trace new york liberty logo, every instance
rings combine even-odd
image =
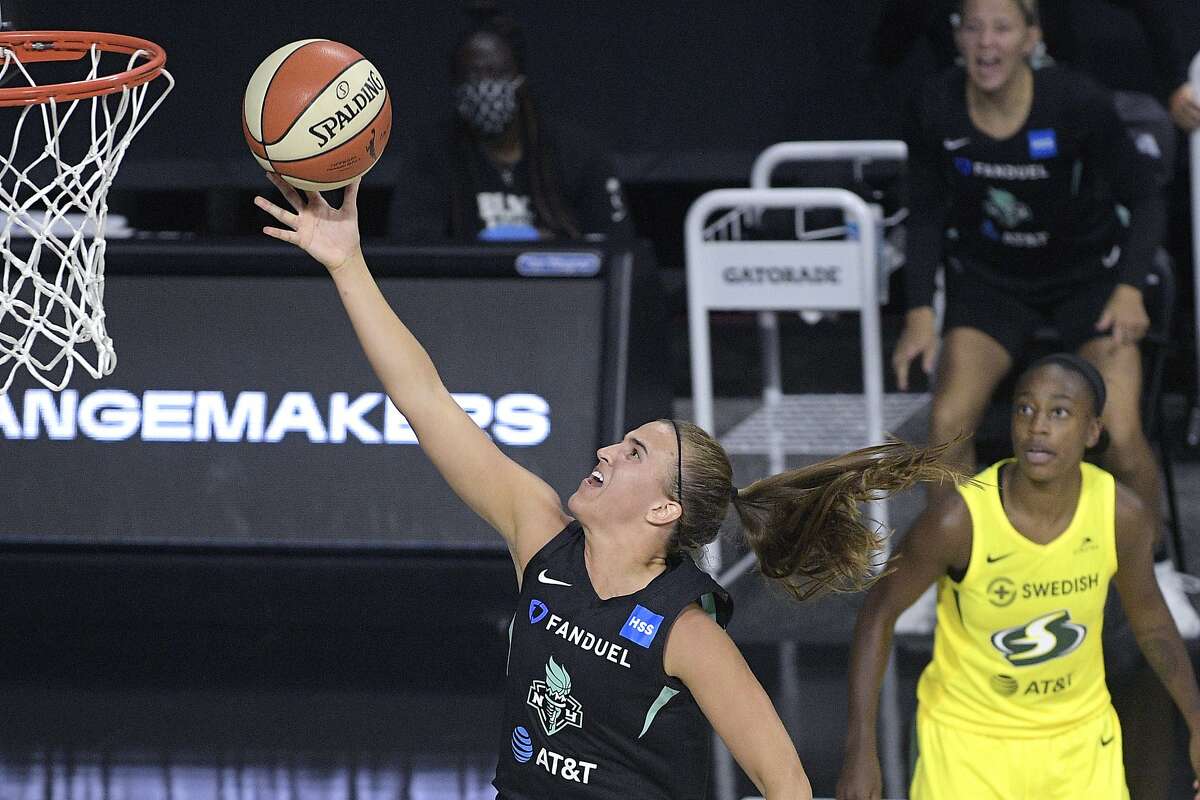
[[[1068,610],[1060,610],[1039,617],[1024,625],[998,631],[992,635],[991,642],[1013,666],[1033,666],[1065,655],[1079,648],[1086,636],[1087,630],[1085,626],[1072,622]]]
[[[1031,218],[1032,213],[1028,205],[1020,201],[1010,192],[992,187],[988,187],[988,198],[984,204],[985,213],[1006,228],[1012,229]]]
[[[551,657],[545,669],[546,681],[533,680],[527,698],[527,704],[537,711],[543,729],[549,737],[568,727],[581,728],[582,718],[581,704],[574,698],[570,696],[572,685],[569,673]]]

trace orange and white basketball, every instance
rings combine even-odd
[[[391,124],[391,100],[378,70],[360,53],[345,45],[325,39],[306,39],[283,46],[267,57],[251,76],[243,100],[243,133],[254,156],[265,170],[276,173],[293,186],[308,190],[326,190],[344,186],[373,167],[388,140]]]

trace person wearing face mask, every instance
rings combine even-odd
[[[536,108],[524,70],[524,42],[515,24],[492,3],[479,3],[469,8],[475,22],[455,48],[451,66],[453,115],[434,136],[417,136],[406,143],[401,179],[394,192],[389,219],[389,235],[395,240],[430,242],[442,240],[477,241],[578,239],[597,235],[611,239],[628,239],[634,234],[621,187],[610,162],[591,135],[572,126],[546,119]]]
[[[510,553],[520,594],[510,630],[503,728],[497,731],[498,766],[494,783],[502,800],[694,800],[705,796],[713,730],[720,735],[748,777],[767,800],[812,800],[811,788],[791,739],[767,696],[724,628],[733,609],[729,596],[695,561],[703,546],[715,540],[727,511],[734,510],[766,574],[799,599],[823,590],[852,589],[869,582],[881,532],[860,516],[859,502],[906,489],[921,480],[954,480],[938,459],[941,449],[917,449],[895,442],[763,479],[738,490],[730,462],[719,443],[704,430],[683,420],[660,419],[634,428],[618,442],[597,450],[595,465],[564,505],[550,485],[509,458],[455,402],[423,347],[390,308],[363,259],[357,222],[358,180],[347,187],[341,207],[333,209],[317,192],[301,193],[272,174],[267,176],[285,197],[289,210],[256,196],[255,203],[278,223],[263,233],[299,246],[326,267],[369,361],[393,403],[415,430],[422,449],[463,502],[500,533]]]
[[[1107,392],[1103,378],[1093,365],[1073,353],[1058,353],[1038,361],[1021,375],[1014,393],[1011,421],[1013,456],[990,467],[928,507],[905,538],[886,575],[872,587],[859,614],[851,652],[847,746],[837,800],[880,800],[881,780],[875,741],[879,691],[896,617],[932,583],[938,584],[938,623],[933,656],[919,680],[911,800],[1127,800],[1121,727],[1106,688],[1101,632],[1109,583],[1116,587],[1139,646],[1169,692],[1190,730],[1189,758],[1192,773],[1200,777],[1200,693],[1188,654],[1158,587],[1153,568],[1153,516],[1135,493],[1099,468],[1083,462],[1084,451],[1099,444]]]

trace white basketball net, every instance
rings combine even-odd
[[[116,360],[113,344],[105,329],[103,302],[107,194],[128,146],[175,84],[173,78],[164,70],[165,83],[155,80],[110,95],[0,109],[0,121],[16,118],[11,147],[6,153],[0,148],[0,258],[4,259],[0,289],[0,394],[6,393],[18,370],[24,367],[45,386],[60,391],[70,380],[76,361],[96,379],[113,372]],[[66,154],[60,146],[62,134],[74,118],[78,126],[90,126],[90,145],[84,153]],[[10,49],[1,47],[0,81],[37,83]],[[78,80],[93,80],[113,72],[100,73],[102,52],[94,44],[82,61],[90,62],[88,74]],[[140,50],[129,57],[128,70],[147,57]]]

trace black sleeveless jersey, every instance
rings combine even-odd
[[[687,557],[674,564],[635,594],[602,600],[595,594],[584,563],[584,531],[574,520],[532,558],[525,569],[518,609],[511,626],[504,723],[495,786],[503,800],[544,800],[548,798],[600,798],[616,800],[691,799],[705,797],[710,749],[710,726],[684,684],[663,672],[664,647],[675,619],[690,603],[698,603],[724,627],[733,609],[727,593]]]
[[[1112,95],[1086,76],[1062,67],[1035,69],[1032,105],[1023,127],[1006,140],[996,140],[976,129],[967,110],[965,69],[956,66],[927,82],[916,98],[908,133],[911,214],[908,226],[906,282],[909,307],[929,305],[934,292],[934,274],[943,253],[958,270],[992,288],[1035,298],[1109,274],[1140,288],[1153,257],[1163,222],[1153,156],[1136,147],[1118,116]],[[1116,208],[1118,200],[1132,212],[1131,228],[1125,231]]]

